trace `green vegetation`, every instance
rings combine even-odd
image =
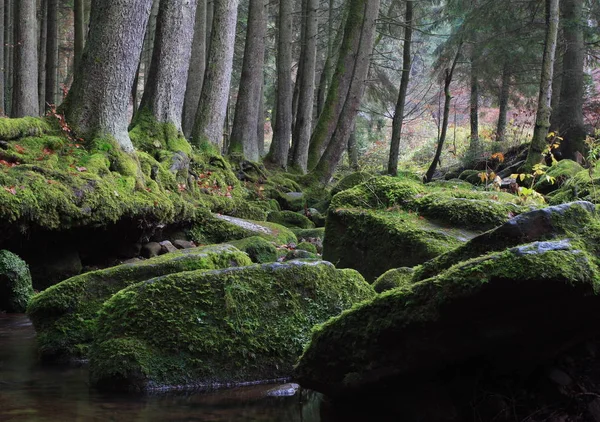
[[[24,312],[34,293],[29,269],[26,263],[16,255],[6,250],[0,250],[0,312],[20,313]]]
[[[234,246],[238,249],[246,253],[254,263],[264,264],[265,263],[276,262],[279,255],[276,247],[273,242],[271,242],[262,237],[254,236],[239,240],[229,241],[228,243]]]

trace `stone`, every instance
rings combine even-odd
[[[280,211],[268,213],[267,221],[279,224],[289,228],[311,229],[315,228],[315,224],[308,218],[304,215],[296,212],[290,211]]]
[[[141,252],[143,257],[146,258],[152,258],[156,257],[160,254],[162,250],[162,246],[157,242],[150,242],[143,245]]]
[[[178,249],[189,249],[194,248],[196,247],[195,243],[191,241],[178,239],[173,241],[173,245]]]
[[[248,238],[227,242],[242,251],[248,254],[252,262],[262,264],[272,262],[276,262],[278,257],[278,251],[275,245],[262,237],[256,236]]]
[[[163,254],[175,252],[178,250],[170,241],[166,240],[165,241],[159,242],[159,243],[161,247],[161,254]]]

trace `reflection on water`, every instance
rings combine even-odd
[[[37,362],[35,347],[35,333],[26,316],[0,315],[0,421],[20,421],[45,422],[68,421],[186,421],[221,422],[321,422],[321,401],[319,395],[305,390],[293,397],[266,397],[265,393],[274,386],[258,386],[207,393],[183,395],[139,396],[101,394],[88,387],[87,367],[54,367],[42,366]]]

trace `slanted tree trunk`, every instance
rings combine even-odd
[[[317,179],[324,185],[329,182],[347,146],[349,138],[354,127],[359,108],[364,92],[370,64],[370,56],[372,52],[375,34],[376,20],[378,16],[380,0],[351,0],[342,46],[356,46],[355,50],[341,48],[335,74],[341,75],[341,79],[349,77],[348,89],[345,98],[339,100],[343,105],[335,126],[335,130],[322,156],[313,172]],[[336,96],[336,85],[342,85],[341,81],[337,81],[335,76],[328,96]],[[348,59],[346,55],[351,55],[353,62],[349,69],[342,68]]]
[[[57,101],[58,69],[58,0],[47,0],[47,16],[46,59],[45,101],[47,105],[56,105]]]
[[[343,38],[340,48],[334,74],[328,89],[328,94],[321,114],[311,137],[308,158],[308,170],[315,169],[332,138],[339,122],[341,113],[347,99],[357,58],[357,54],[361,46],[361,35],[365,22],[365,2],[353,0],[349,4]],[[379,7],[379,1],[372,2]]]
[[[547,146],[546,140],[550,125],[553,73],[559,25],[559,0],[546,0],[546,35],[544,45],[544,51],[538,104],[535,127],[526,162],[522,171],[529,172],[537,164],[541,162],[543,158],[543,153]]]
[[[585,49],[583,28],[584,28],[583,0],[562,0],[561,4],[562,14],[562,23],[566,48],[563,58],[562,79],[559,108],[557,119],[557,127],[562,138],[561,147],[562,158],[575,159],[578,153],[585,153],[585,141],[587,133],[584,122],[583,107],[585,94],[584,73],[585,57],[586,53]]]
[[[143,117],[145,113],[150,113],[157,122],[172,124],[181,132],[182,128],[181,119],[191,53],[196,9],[196,0],[161,0],[159,8],[155,40],[150,70],[140,105],[138,115]]]
[[[442,125],[435,156],[425,176],[424,180],[427,184],[432,181],[434,175],[441,157],[441,155],[446,138],[449,120],[451,102],[452,98],[450,90],[450,86],[452,82],[457,63],[461,53],[462,43],[458,47],[457,52],[451,65],[451,67],[447,68],[445,72],[444,85],[444,93],[445,97],[443,117]]]
[[[38,55],[37,40],[36,0],[18,0],[15,5],[15,39],[19,41],[14,45],[14,87],[13,96],[12,117],[39,116],[38,81]]]
[[[333,51],[334,37],[333,33],[334,23],[333,11],[334,7],[334,0],[329,0],[329,4],[327,18],[327,48],[325,60],[321,74],[319,84],[317,95],[317,113],[316,115],[317,119],[321,115],[324,105],[326,99],[327,89],[331,79],[332,73]]]
[[[264,87],[264,74],[261,80],[261,90],[259,98],[259,110],[257,122],[257,144],[259,156],[260,157],[264,156],[265,138],[265,110]]]
[[[504,65],[503,69],[501,85],[499,96],[499,115],[497,124],[496,137],[497,142],[505,142],[508,110],[510,92],[511,72],[510,64],[507,59]]]
[[[305,17],[305,27],[302,56],[300,62],[302,69],[299,74],[300,76],[298,107],[296,118],[293,144],[294,142],[295,147],[293,151],[292,161],[292,165],[306,174],[308,162],[308,153],[312,128],[312,122],[315,94],[316,62],[318,27],[318,12],[319,0],[306,0]]]
[[[260,155],[256,129],[259,116],[262,91],[265,50],[266,23],[265,14],[265,0],[250,0],[246,40],[242,70],[229,149],[230,154],[241,154],[246,159],[252,161],[259,161]]]
[[[206,0],[198,0],[194,29],[194,34],[192,48],[192,52],[189,69],[184,104],[182,121],[184,134],[188,139],[191,135],[202,89],[206,65],[207,5]]]
[[[208,62],[210,63],[206,72],[192,135],[192,142],[197,146],[207,143],[214,145],[221,151],[222,147],[223,130],[227,109],[232,70],[237,18],[238,0],[214,0],[213,30],[211,36]]]
[[[66,100],[64,110],[67,121],[78,136],[88,140],[101,136],[111,136],[124,151],[132,153],[134,149],[128,134],[128,109],[131,89],[136,72],[152,4],[152,0],[93,0],[89,36],[82,56],[80,68],[76,74],[70,91]]]
[[[292,17],[293,9],[291,0],[280,0],[279,7],[279,25],[277,64],[277,92],[275,122],[275,127],[268,160],[278,167],[285,168],[287,165],[288,156],[292,134],[293,114],[293,89],[291,77],[292,65]]]
[[[398,161],[404,118],[405,106],[412,64],[411,48],[413,24],[413,15],[414,1],[408,0],[406,3],[404,43],[403,48],[403,67],[399,95],[394,115],[392,127],[392,135],[389,160],[388,165],[388,173],[396,177],[398,170]]]

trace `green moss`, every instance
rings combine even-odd
[[[6,250],[0,250],[0,312],[19,313],[24,312],[34,293],[32,283],[31,276],[27,264],[16,255]]]
[[[190,272],[161,277],[137,284],[121,291],[104,304],[98,323],[98,332],[90,363],[92,383],[105,388],[145,390],[167,386],[205,387],[219,383],[270,379],[288,375],[307,340],[310,328],[360,301],[373,297],[374,293],[357,272],[337,269],[326,263],[311,264],[295,262],[207,272]]]
[[[277,212],[270,212],[267,218],[267,221],[279,224],[289,228],[295,228],[308,229],[315,228],[315,224],[311,221],[305,216],[301,214],[291,211],[281,211]]]
[[[370,173],[359,171],[348,175],[343,178],[335,185],[331,191],[332,196],[338,193],[354,187],[367,181],[374,176]]]
[[[149,110],[145,109],[138,111],[132,124],[132,128],[129,134],[134,145],[137,149],[148,153],[152,156],[158,159],[163,152],[183,152],[189,156],[192,154],[192,148],[183,135],[172,123],[158,123]]]
[[[51,131],[51,127],[45,119],[32,117],[26,117],[22,118],[11,119],[7,118],[0,118],[0,139],[5,140],[10,140],[27,137],[38,137],[50,132]]]
[[[483,181],[481,179],[480,175],[482,172],[478,170],[464,170],[458,177],[459,179],[470,183],[470,184],[478,186],[483,184]]]
[[[582,166],[576,162],[571,160],[561,160],[553,165],[547,170],[545,175],[541,176],[534,186],[535,190],[543,194],[558,190],[568,179],[585,170]],[[550,177],[554,179],[553,181],[548,181],[546,177]]]
[[[318,228],[314,229],[292,229],[298,240],[302,241],[303,240],[310,239],[314,238],[323,240],[325,236],[325,228]]]
[[[219,243],[243,239],[249,237],[258,236],[277,243],[278,245],[293,243],[297,243],[296,237],[291,230],[283,226],[273,223],[248,220],[232,217],[208,213],[204,213],[201,217],[197,219],[189,234],[191,239],[198,244],[202,244]]]
[[[132,284],[160,275],[200,269],[205,270],[247,265],[251,264],[250,259],[234,247],[228,246],[213,246],[184,250],[147,260],[83,274],[69,279],[49,288],[35,297],[29,306],[27,312],[38,333],[38,342],[41,354],[48,357],[62,358],[77,355],[83,345],[89,344],[92,339],[97,313],[104,301],[120,290]]]
[[[307,242],[301,242],[301,243],[297,245],[296,249],[299,250],[303,250],[311,253],[316,255],[317,253],[317,249],[315,245],[311,243]]]
[[[373,285],[374,290],[378,293],[382,293],[386,291],[410,286],[413,282],[415,271],[413,268],[408,268],[405,267],[389,270],[378,278]]]
[[[386,176],[371,179],[364,183],[335,195],[331,203],[331,208],[353,207],[366,208],[385,208],[402,204],[406,201],[412,200],[417,196],[425,193],[426,189],[421,183],[401,178],[395,178]]]
[[[271,242],[261,237],[255,236],[247,238],[228,242],[228,243],[234,246],[238,249],[248,254],[252,262],[261,264],[273,262],[277,261],[278,253],[276,246]]]

